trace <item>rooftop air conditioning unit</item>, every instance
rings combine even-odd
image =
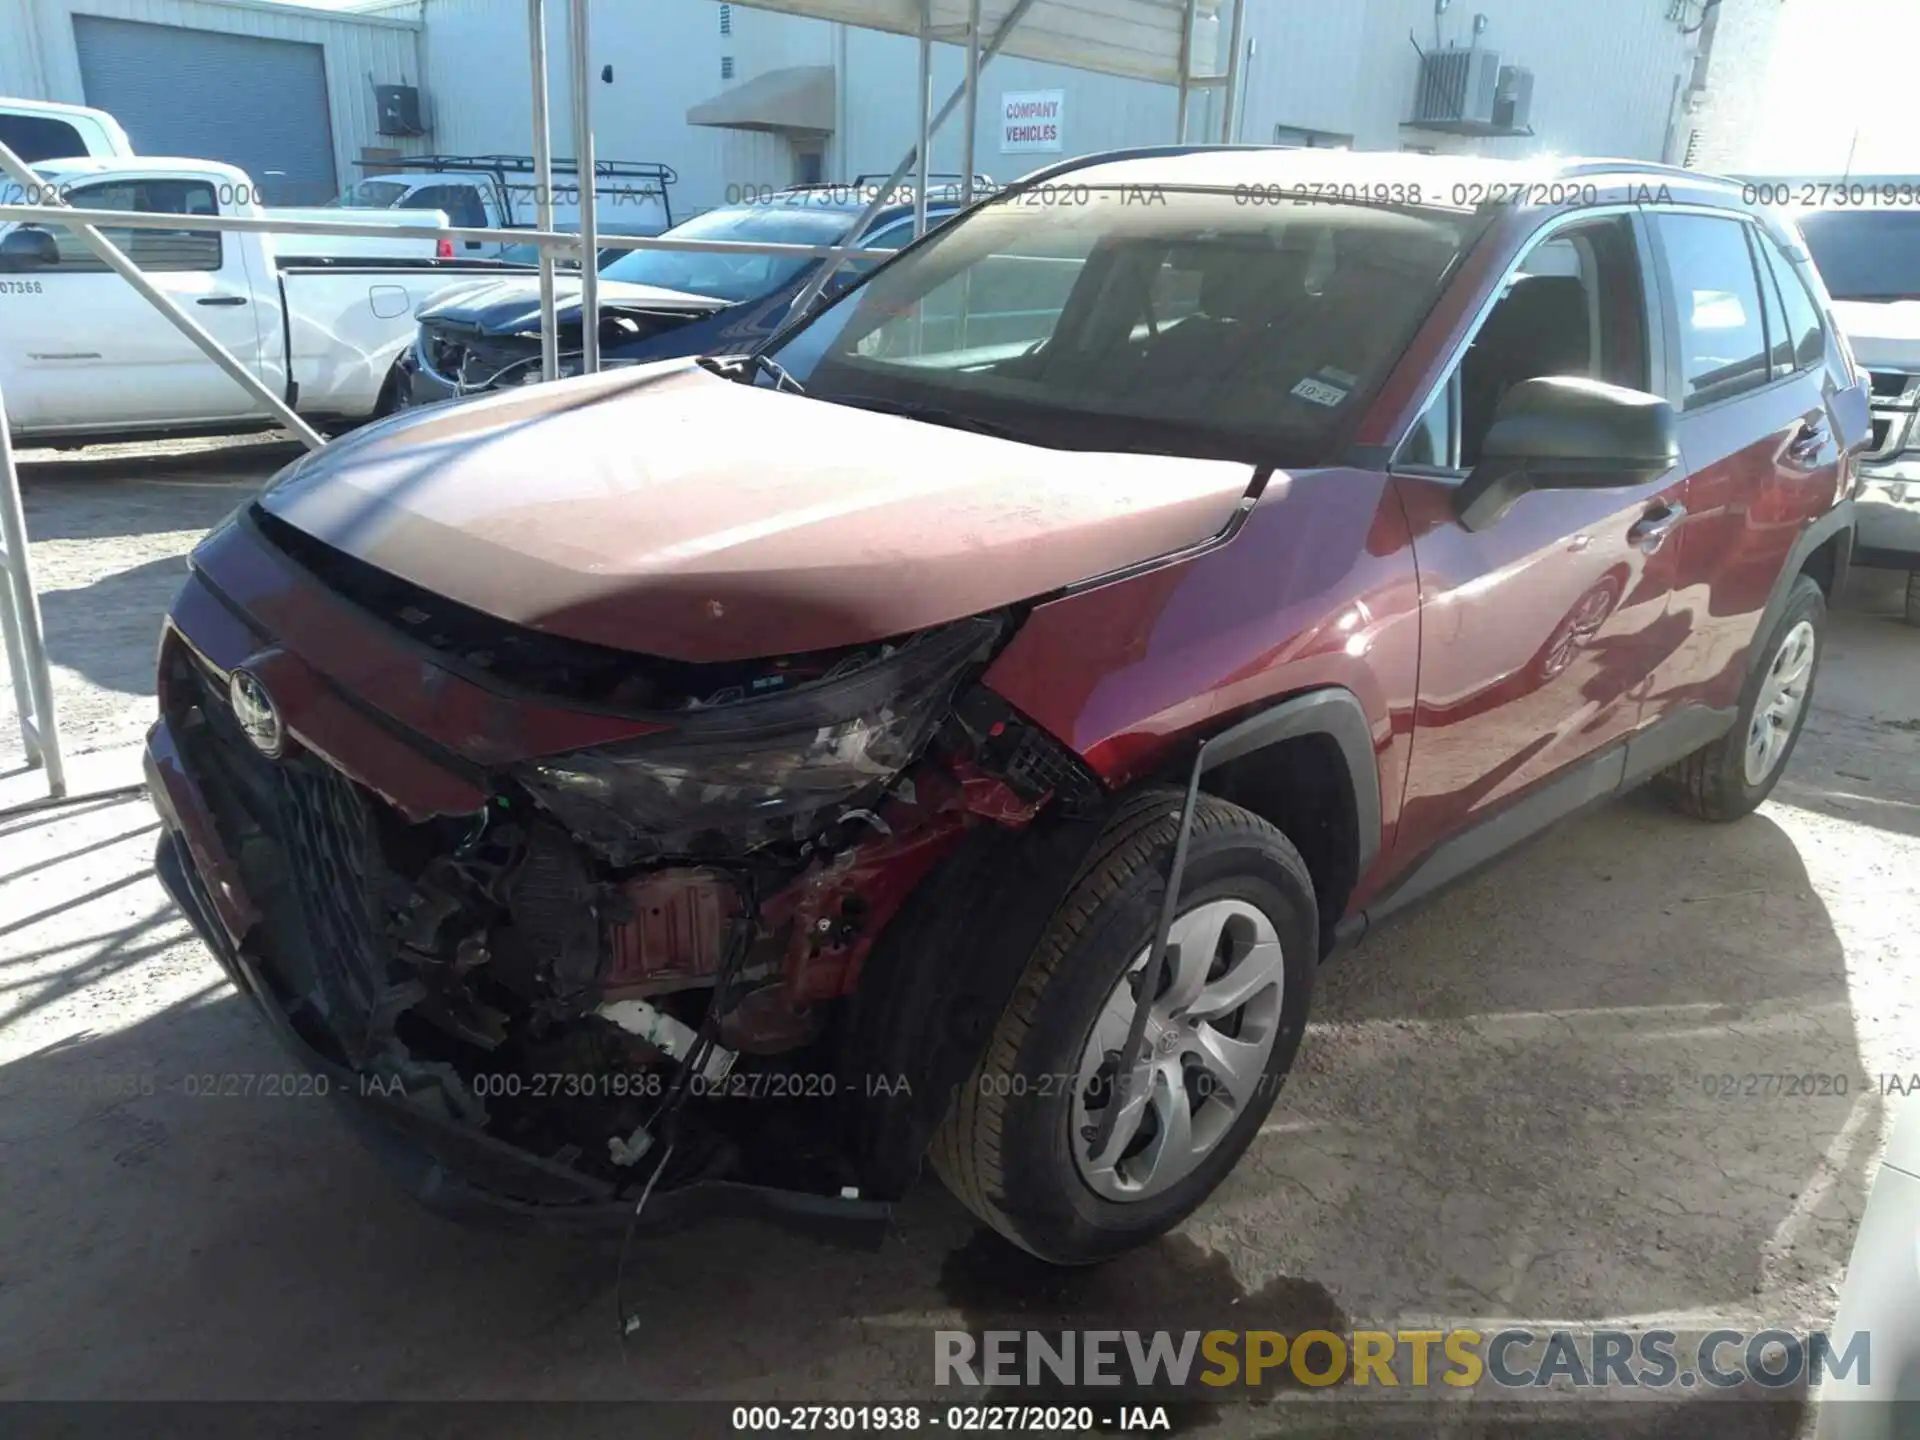
[[[1500,71],[1498,51],[1452,48],[1425,52],[1421,57],[1414,118],[1414,124],[1492,124]]]
[[[1528,68],[1516,66],[1504,66],[1499,69],[1493,112],[1493,123],[1499,129],[1511,132],[1523,132],[1529,129],[1534,79],[1533,72]]]
[[[375,84],[374,91],[378,120],[378,133],[385,136],[419,136],[427,132],[422,122],[419,89],[413,86]]]

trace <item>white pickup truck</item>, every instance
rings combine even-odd
[[[192,215],[260,216],[247,175],[234,167],[211,161],[145,157],[101,157],[45,161],[34,170],[75,208],[178,214],[180,229],[102,227],[159,287],[299,412],[321,426],[353,423],[385,412],[397,393],[394,363],[414,338],[416,309],[463,286],[525,269],[492,261],[283,260],[271,235],[192,229]],[[0,388],[16,439],[43,444],[75,444],[159,434],[205,433],[257,428],[273,423],[256,401],[68,230],[55,224],[0,222]]]
[[[133,158],[135,150],[125,130],[109,112],[92,107],[0,97],[0,140],[29,165],[80,156]],[[355,258],[453,258],[451,241],[411,237],[361,237],[346,241],[326,236],[288,234],[278,239],[280,257],[346,255]],[[399,226],[449,222],[435,207],[414,204],[411,215],[381,207],[347,210],[338,207],[270,207],[262,213],[274,218],[293,220],[313,219]]]

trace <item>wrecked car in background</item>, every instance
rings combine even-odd
[[[600,341],[604,368],[703,354],[732,354],[762,345],[789,317],[790,307],[824,263],[805,256],[635,249],[603,260],[599,269]],[[541,320],[539,282],[521,276],[474,286],[421,310],[416,341],[401,360],[407,403],[418,405],[540,381]],[[851,184],[795,187],[746,203],[709,210],[667,231],[662,238],[893,250],[911,241],[915,222],[911,191],[894,192],[855,238],[854,227],[876,192],[871,176]],[[563,378],[582,372],[580,281],[563,272],[556,281],[559,371]],[[928,189],[928,226],[939,226],[957,212],[959,185],[945,184]],[[870,257],[842,262],[826,290],[831,295],[876,263]]]
[[[1316,966],[1384,917],[1560,817],[1652,777],[1691,816],[1731,821],[1766,798],[1798,738],[1851,533],[1850,456],[1867,438],[1868,403],[1803,252],[1730,184],[1600,162],[1549,174],[1493,161],[1229,150],[1094,157],[1039,176],[1085,203],[1031,206],[1019,186],[909,248],[760,352],[725,363],[665,362],[400,415],[298,461],[201,544],[163,635],[148,778],[165,823],[158,869],[230,975],[421,1197],[452,1212],[659,1227],[730,1212],[870,1235],[926,1158],[980,1219],[1049,1261],[1089,1263],[1160,1234],[1202,1203],[1254,1139],[1303,1038]],[[1787,284],[1802,298],[1792,344],[1778,296]]]

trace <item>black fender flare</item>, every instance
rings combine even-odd
[[[1244,718],[1203,742],[1196,759],[1195,779],[1203,781],[1207,772],[1283,741],[1311,734],[1325,734],[1337,744],[1347,769],[1356,812],[1356,878],[1365,875],[1379,855],[1382,831],[1379,770],[1371,723],[1361,702],[1351,689],[1335,686],[1296,695]]]
[[[1856,522],[1853,499],[1849,496],[1840,500],[1829,510],[1806,525],[1795,538],[1749,642],[1748,671],[1761,662],[1760,646],[1776,624],[1787,603],[1795,582],[1803,572],[1810,557],[1837,535],[1845,536],[1834,566],[1833,589],[1836,596],[1848,575]]]

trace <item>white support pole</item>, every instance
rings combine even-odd
[[[542,231],[553,230],[553,183],[551,159],[551,123],[549,103],[546,0],[527,0],[531,65],[534,180],[537,227]],[[555,257],[550,247],[542,246],[539,250],[541,364],[542,378],[550,381],[558,376],[558,343],[555,296]]]
[[[1196,24],[1198,0],[1187,0],[1180,46],[1180,74],[1178,92],[1175,144],[1185,145],[1188,133],[1192,82],[1194,28]]]
[[[931,0],[921,0],[918,41],[918,73],[916,93],[916,116],[918,128],[916,146],[917,170],[914,212],[914,234],[917,239],[927,232],[927,194],[929,179],[929,155],[931,139],[932,75]]]
[[[288,404],[152,282],[93,224],[43,215],[39,223],[60,224],[72,230],[107,266],[114,270],[216,364],[261,403],[309,449],[320,449],[326,442]],[[38,195],[42,211],[71,209],[53,186],[46,185],[12,149],[0,142],[0,170],[20,186],[23,198]],[[181,217],[169,216],[172,228],[179,228]]]
[[[1244,41],[1245,0],[1233,0],[1233,10],[1219,134],[1221,143],[1230,144],[1237,140],[1236,127]]]
[[[4,396],[0,396],[0,630],[4,630],[7,661],[28,763],[45,769],[50,799],[64,799],[67,787],[41,614],[33,584],[22,500],[5,411]]]
[[[973,201],[976,160],[976,139],[981,58],[981,0],[970,0],[968,13],[965,117],[963,138],[962,204],[970,206]]]
[[[581,285],[582,373],[597,373],[600,367],[598,275],[597,177],[591,119],[591,79],[589,59],[589,0],[571,0],[571,51],[575,161],[579,182],[579,214],[581,257]]]
[[[827,257],[827,261],[795,298],[787,313],[796,316],[808,311],[844,260],[856,256],[857,241],[903,180],[923,147],[917,146],[909,149],[848,231],[846,240],[834,247]],[[1000,21],[992,39],[983,49],[980,58],[981,67],[997,55],[1035,0],[1014,0],[1014,4]],[[968,86],[964,82],[950,93],[928,126],[929,134],[937,129],[959,104]]]

